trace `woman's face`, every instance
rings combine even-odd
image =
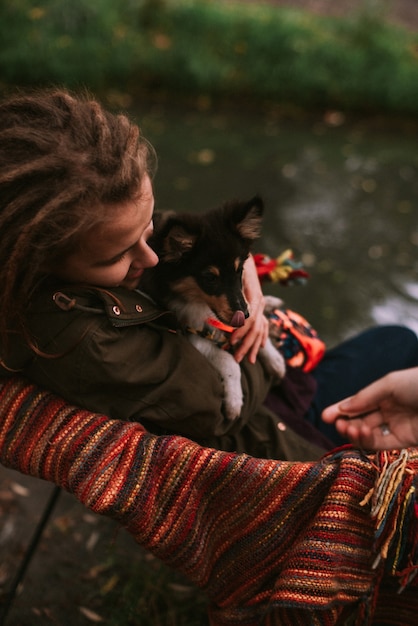
[[[109,212],[114,211],[114,218],[93,228],[83,237],[77,250],[66,258],[59,268],[53,269],[52,273],[63,280],[73,283],[85,283],[96,286],[109,288],[119,286],[134,290],[137,286],[144,269],[155,266],[158,262],[158,258],[147,242],[153,231],[152,217],[154,208],[154,200],[152,186],[149,177],[145,177],[141,185],[139,199],[116,204],[107,208]]]

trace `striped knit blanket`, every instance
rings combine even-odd
[[[404,626],[417,623],[418,608],[417,543],[418,539],[414,484],[418,466],[418,449],[368,456],[348,446],[335,451],[316,463],[295,463],[265,460],[207,449],[179,436],[157,437],[146,433],[140,425],[118,421],[74,407],[17,377],[5,383],[0,390],[0,460],[5,466],[53,482],[75,495],[87,508],[117,520],[149,551],[183,573],[206,593],[210,603],[209,613],[212,626],[294,626],[347,624]]]

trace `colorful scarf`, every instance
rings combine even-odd
[[[65,404],[63,400],[17,377],[3,384],[0,390],[0,460],[6,467],[59,484],[94,512],[111,517],[126,528],[142,546],[179,571],[205,591],[210,602],[209,613],[212,626],[325,626],[339,624],[403,626],[416,623],[418,613],[417,522],[415,511],[415,483],[418,465],[418,449],[367,456],[349,446],[336,450],[316,463],[296,463],[256,459],[248,456],[207,449],[179,436],[158,437],[147,433],[139,424],[119,421]]]

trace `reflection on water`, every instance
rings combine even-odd
[[[263,196],[266,206],[263,237],[256,248],[274,257],[290,246],[308,267],[312,278],[305,287],[285,288],[270,284],[265,290],[279,295],[308,318],[330,344],[368,325],[378,323],[406,323],[418,331],[418,226],[416,201],[418,189],[418,155],[415,129],[376,129],[365,121],[348,124],[336,114],[315,122],[292,122],[273,114],[216,113],[176,110],[149,104],[136,114],[144,133],[157,148],[160,163],[155,185],[157,207],[179,210],[203,210],[235,197],[250,198],[258,192]]]
[[[394,320],[402,320],[403,323],[411,328],[418,334],[418,282],[412,283],[407,281],[404,276],[399,275],[394,285],[393,292],[389,292],[381,301],[373,304],[371,308],[372,318],[379,324],[393,323]]]

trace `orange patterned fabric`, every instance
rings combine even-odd
[[[87,508],[117,520],[149,551],[184,574],[208,595],[210,619],[213,626],[275,626],[357,624],[415,625],[418,612],[417,525],[415,510],[415,485],[418,462],[418,449],[367,456],[349,447],[334,451],[317,463],[295,463],[265,460],[204,448],[184,438],[175,436],[159,437],[146,433],[140,424],[114,420],[66,404],[62,400],[16,377],[2,385],[0,392],[0,461],[6,466],[55,483],[74,494]]]

